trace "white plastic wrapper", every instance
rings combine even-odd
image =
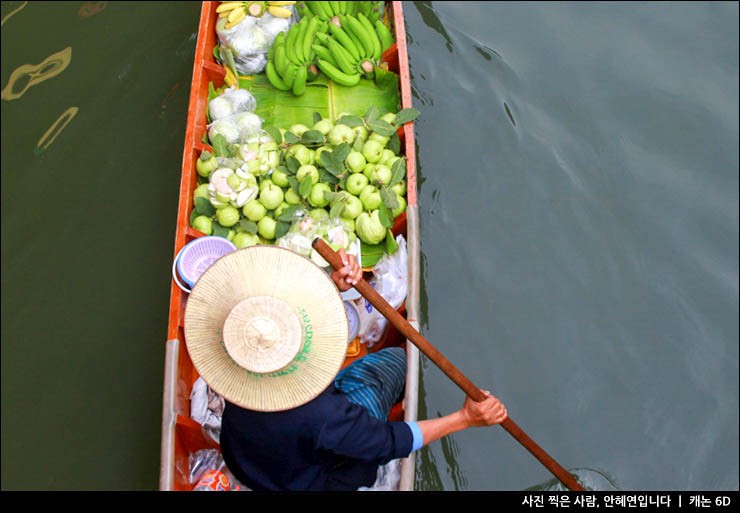
[[[235,114],[242,112],[253,112],[256,108],[256,100],[250,91],[243,89],[238,89],[232,86],[227,89],[219,96],[209,101],[208,109],[211,121],[227,118]]]
[[[400,233],[396,238],[398,249],[394,254],[385,256],[373,267],[373,276],[368,282],[393,308],[398,309],[406,298],[408,290],[408,258],[406,242]],[[356,302],[360,315],[360,330],[359,335],[362,342],[369,348],[379,341],[385,331],[388,321],[381,313],[377,311],[367,299],[360,297]]]
[[[208,135],[211,142],[213,142],[218,134],[223,135],[228,144],[242,143],[252,137],[260,135],[262,131],[262,121],[260,117],[251,112],[241,112],[231,116],[213,121],[208,127]]]
[[[294,18],[279,18],[266,13],[258,18],[248,16],[235,26],[229,29],[225,28],[226,19],[221,19],[217,22],[216,31],[219,42],[222,47],[227,48],[233,53],[235,66],[239,74],[250,75],[261,73],[266,65],[266,55],[276,36],[279,32],[287,32]]]

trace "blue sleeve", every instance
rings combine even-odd
[[[410,426],[413,437],[413,441],[412,452],[419,450],[423,445],[423,435],[419,426],[417,422],[409,421],[405,421]]]
[[[406,457],[412,452],[413,444],[413,435],[412,428],[404,421],[390,422],[383,422],[371,416],[363,407],[351,403],[339,392],[334,397],[332,408],[324,410],[323,422],[318,431],[316,442],[317,448],[350,457],[367,460],[387,462],[399,458]]]

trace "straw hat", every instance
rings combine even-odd
[[[346,355],[349,326],[344,304],[338,290],[327,273],[309,259],[287,249],[268,245],[256,245],[236,250],[216,260],[201,276],[190,293],[185,310],[184,329],[187,348],[195,368],[212,389],[230,402],[251,410],[264,411],[286,410],[306,403],[321,393],[333,380],[340,369]]]

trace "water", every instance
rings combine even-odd
[[[404,2],[415,104],[422,114],[416,122],[423,267],[423,333],[475,383],[502,397],[513,420],[556,460],[596,489],[649,490],[738,490],[738,4],[729,2],[628,3]],[[158,485],[162,371],[180,167],[199,3],[54,2],[48,3],[2,2],[2,90],[23,64],[37,66],[56,53],[33,83],[27,73],[2,99],[2,489],[156,489]],[[552,487],[552,475],[502,428],[460,432],[420,452],[416,488],[424,490],[517,490]],[[461,406],[462,392],[426,360],[422,370],[421,418],[446,414]]]

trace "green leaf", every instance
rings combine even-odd
[[[291,223],[279,220],[278,220],[276,224],[275,233],[275,238],[276,240],[285,235],[290,230]]]
[[[390,255],[394,254],[398,249],[398,245],[391,229],[388,229],[385,241],[386,253]]]
[[[396,131],[390,137],[386,146],[387,148],[391,150],[397,155],[401,152],[401,143],[400,138]]]
[[[211,153],[207,150],[203,150],[200,155],[199,158],[200,160],[204,162],[208,160],[213,157],[213,154]]]
[[[304,132],[300,140],[301,143],[307,146],[318,145],[323,145],[326,141],[326,140],[323,134],[317,130],[309,130]]]
[[[371,122],[368,122],[368,128],[373,131],[381,135],[389,137],[395,133],[397,129],[395,128],[389,123],[381,119],[377,119]]]
[[[277,221],[283,221],[291,223],[294,219],[295,213],[304,208],[300,205],[292,205],[289,207],[285,208],[285,210],[278,216]]]
[[[395,121],[396,125],[400,126],[406,123],[414,120],[420,115],[420,111],[414,108],[404,108],[396,114],[396,118]]]
[[[323,168],[319,168],[319,181],[326,183],[332,187],[336,186],[340,180],[335,176]]]
[[[290,131],[286,131],[284,134],[284,139],[287,144],[294,144],[300,142],[300,138],[296,135]]]
[[[393,210],[399,207],[399,205],[396,192],[391,189],[387,185],[382,185],[379,191],[382,203],[388,210]]]
[[[343,115],[335,124],[343,124],[353,128],[355,127],[364,125],[364,122],[361,117],[353,115]]]
[[[371,104],[364,115],[365,121],[368,125],[378,119],[379,115],[380,115],[378,107],[377,108],[375,104]]]
[[[320,113],[318,112],[314,112],[313,115],[313,123],[314,125],[323,119]]]
[[[205,215],[210,217],[215,214],[216,210],[215,208],[208,199],[198,196],[200,197],[195,198],[195,209],[199,215]]]
[[[342,196],[339,192],[329,191],[325,191],[324,194],[324,199],[332,203],[342,198]]]
[[[299,186],[299,195],[303,198],[307,198],[313,186],[313,182],[310,176],[306,176],[300,181]]]
[[[224,227],[214,220],[212,223],[213,235],[219,236],[224,238],[228,238],[228,235],[231,229]]]
[[[225,137],[221,134],[217,134],[212,142],[211,146],[212,146],[217,157],[228,157],[228,143]]]
[[[189,218],[189,223],[192,227],[192,224],[195,218],[198,217],[199,214],[195,208],[194,207],[191,211]]]
[[[374,69],[375,74],[374,78],[374,82],[378,88],[384,89],[392,85],[397,85],[399,78],[397,74],[389,70],[386,70],[378,66],[377,65]]]
[[[373,246],[361,241],[361,258],[363,267],[369,268],[375,266],[385,254],[386,244],[382,242]]]
[[[339,164],[344,162],[348,155],[351,149],[347,142],[343,142],[338,145],[332,150],[332,156],[335,161]]]
[[[391,186],[401,182],[404,179],[406,170],[406,162],[405,157],[401,157],[400,159],[395,161],[391,167],[392,175],[391,179],[388,185]]]
[[[383,202],[379,207],[379,219],[382,225],[387,228],[392,228],[393,224],[392,214],[385,205]]]
[[[247,232],[247,233],[256,234],[258,233],[258,226],[255,222],[248,219],[241,219],[236,227],[236,231]]]
[[[344,210],[346,205],[344,202],[340,201],[337,202],[331,205],[330,213],[330,217],[333,218],[339,218]]]
[[[231,144],[227,146],[227,154],[229,158],[233,158],[238,156],[239,155],[239,151],[240,145],[238,144]]]
[[[322,151],[320,157],[321,163],[324,169],[336,177],[340,176],[344,171],[343,161],[338,161],[334,156],[334,151]]]
[[[279,129],[273,126],[262,127],[275,141],[278,145],[282,144],[283,140],[282,134],[281,133]]]
[[[286,165],[291,175],[295,175],[298,169],[300,168],[301,164],[295,157],[288,155],[285,160],[286,160]]]
[[[299,194],[299,184],[297,179],[294,175],[290,175],[289,177],[288,175],[288,181],[290,185],[290,186],[296,194]]]

